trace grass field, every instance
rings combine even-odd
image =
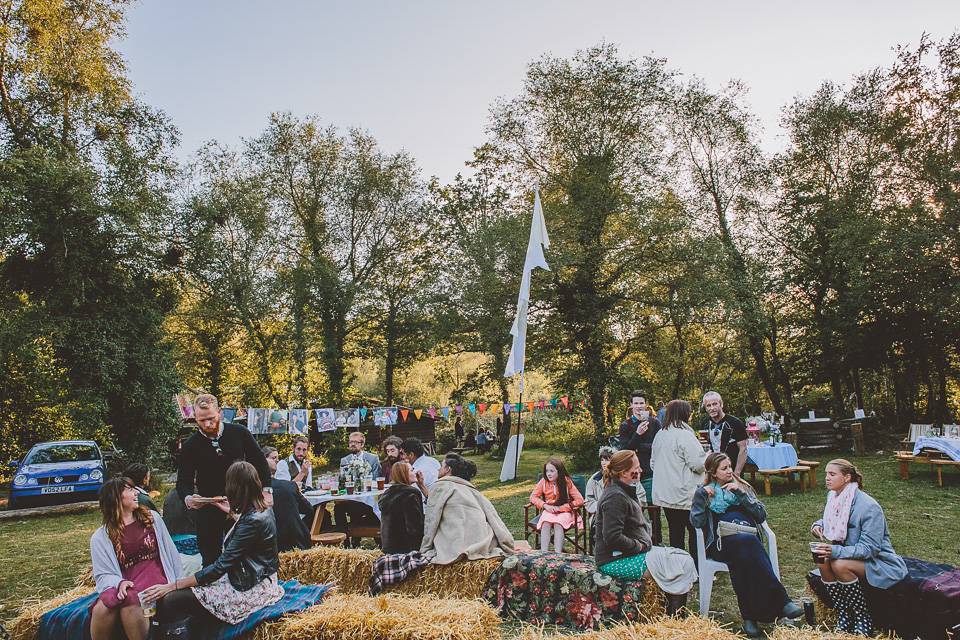
[[[51,596],[72,586],[80,567],[89,562],[88,539],[100,522],[99,511],[81,510],[65,514],[41,516],[0,521],[0,623],[14,618],[23,604]],[[949,470],[944,475],[944,487],[937,487],[935,475],[925,468],[912,467],[910,480],[901,480],[897,466],[888,453],[855,460],[865,476],[865,490],[879,501],[886,513],[894,547],[900,554],[960,566],[960,474]],[[781,575],[789,593],[795,598],[806,597],[804,575],[812,568],[807,547],[809,525],[822,514],[826,494],[822,481],[824,464],[833,456],[812,458],[820,461],[817,487],[805,495],[782,479],[773,478],[773,496],[761,496],[767,509],[771,526],[778,536]],[[486,456],[467,456],[476,462],[480,470],[474,484],[489,497],[510,529],[518,539],[522,538],[523,510],[544,461],[556,452],[538,449],[523,452],[518,480],[500,484],[499,477],[501,462]],[[741,622],[727,574],[721,574],[714,588],[711,606],[720,620],[739,631]],[[688,606],[694,610],[699,610],[695,585]],[[763,493],[758,477],[757,491]]]

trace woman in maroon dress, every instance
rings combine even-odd
[[[91,608],[91,640],[110,640],[117,623],[121,624],[129,640],[147,640],[150,621],[144,616],[139,603],[138,594],[152,585],[163,584],[183,577],[182,565],[174,544],[159,514],[138,505],[138,491],[129,478],[116,478],[104,483],[98,496],[104,524],[91,536],[90,546],[96,588],[99,596]]]

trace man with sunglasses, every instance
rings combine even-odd
[[[251,463],[257,469],[268,506],[272,504],[271,472],[260,446],[246,428],[222,421],[222,413],[216,398],[209,394],[201,394],[193,401],[193,412],[199,431],[184,442],[180,452],[176,489],[188,509],[196,509],[197,542],[204,567],[211,565],[219,558],[228,522],[232,525],[232,519],[217,506],[203,500],[225,496],[225,472],[234,461],[243,460]]]

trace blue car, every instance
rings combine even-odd
[[[17,466],[10,492],[10,508],[17,508],[30,505],[95,500],[104,481],[105,475],[104,457],[98,445],[92,441],[70,441],[40,442],[31,448],[20,463],[11,462],[10,467]]]

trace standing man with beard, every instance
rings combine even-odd
[[[641,468],[641,477],[640,481],[648,497],[652,496],[653,472],[650,461],[653,441],[662,424],[653,410],[647,403],[647,393],[642,390],[637,390],[631,393],[631,415],[619,425],[619,438],[621,449],[628,449],[636,452]]]
[[[180,452],[176,489],[187,509],[196,509],[196,526],[197,542],[204,567],[214,564],[221,554],[224,536],[228,522],[233,525],[233,519],[215,504],[203,502],[202,498],[224,497],[226,471],[235,461],[248,461],[255,467],[259,476],[266,504],[272,507],[271,473],[261,448],[247,429],[241,426],[223,422],[217,398],[209,394],[199,394],[193,402],[193,414],[199,430],[184,443]]]
[[[714,452],[725,453],[734,464],[734,472],[738,477],[742,477],[742,472],[747,460],[747,435],[744,423],[737,418],[726,414],[723,409],[723,401],[719,393],[709,390],[703,397],[703,405],[709,416],[702,421],[700,430],[706,430],[710,448]]]

